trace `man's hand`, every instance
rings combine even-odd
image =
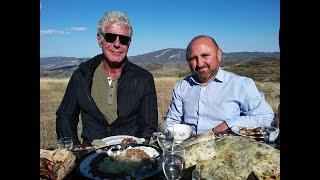
[[[228,128],[228,125],[224,122],[220,124],[211,130],[216,134],[216,135],[224,131],[228,130],[229,126]]]

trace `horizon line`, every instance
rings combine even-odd
[[[227,52],[221,51],[224,53],[244,53],[242,52],[255,53],[280,53],[280,51],[231,51]],[[48,58],[57,57],[55,58],[59,57],[74,58],[90,58],[96,56],[84,57],[68,56],[57,55],[55,56],[43,56],[41,57],[40,55],[40,58]],[[139,56],[142,55],[154,52],[168,49],[184,49],[182,48],[164,48],[166,49],[162,49],[154,51],[141,54],[128,56],[127,57]],[[98,55],[97,53],[96,55]]]

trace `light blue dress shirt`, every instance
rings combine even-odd
[[[270,106],[259,92],[253,80],[247,77],[237,75],[219,68],[218,72],[214,80],[205,86],[201,85],[194,76],[189,76],[177,83],[173,90],[173,97],[166,118],[166,125],[169,123],[183,123],[191,125],[193,128],[193,133],[199,133],[210,130],[223,122],[224,122],[230,127],[237,125],[264,125],[271,126],[274,120],[274,112]]]

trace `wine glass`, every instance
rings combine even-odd
[[[170,147],[172,146],[174,141],[173,128],[173,124],[169,123],[168,122],[160,133],[158,133],[157,139],[158,143],[162,150],[163,149],[166,147]]]
[[[165,133],[169,133],[173,135],[174,135],[174,124],[176,123],[172,123],[169,122],[165,123],[164,131]]]
[[[181,145],[177,144],[170,147],[165,147],[163,150],[163,159],[162,163],[163,167],[163,171],[165,175],[168,180],[174,180],[181,179],[182,177],[182,173],[185,168],[185,163],[184,159],[185,151],[184,147]]]
[[[73,146],[73,142],[71,137],[62,137],[64,138],[60,138],[58,142],[58,146],[60,150],[61,149],[72,150]]]
[[[166,132],[166,133],[164,132],[160,132],[157,137],[157,140],[159,145],[162,150],[167,147],[168,147],[172,146],[174,139],[173,135],[170,133]]]
[[[182,157],[182,159],[185,155],[185,150],[184,146],[183,146],[180,144],[172,144],[171,146],[167,146],[163,148],[163,155],[177,155]]]
[[[160,123],[157,128],[157,130],[158,131],[154,132],[153,131],[152,138],[155,143],[158,139],[158,135],[161,134],[162,130],[161,125],[160,127]]]
[[[185,168],[185,164],[183,159],[181,156],[168,154],[169,155],[164,155],[163,160],[162,166],[163,164],[163,170],[164,174],[168,180],[176,180],[182,178],[181,173],[184,168]]]

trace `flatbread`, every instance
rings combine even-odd
[[[186,148],[185,149],[185,157],[184,157],[186,165],[186,168],[188,168],[204,161],[210,159],[214,158],[216,155],[216,149],[214,140],[208,140],[210,141],[205,141],[198,143],[192,145]]]
[[[201,169],[200,173],[202,177],[209,179],[216,179],[223,180],[225,179],[246,180],[252,172],[258,179],[280,179],[280,151],[274,148],[263,143],[258,142],[252,139],[247,137],[235,136],[225,136],[215,142],[216,146],[217,153],[215,158],[210,159],[197,164],[197,168]]]
[[[185,154],[184,159],[186,164],[186,168],[188,168],[197,164],[201,162],[212,158],[216,156],[215,138],[214,134],[211,130],[209,131],[195,135],[195,136],[179,144],[182,145],[185,149]]]
[[[215,138],[214,133],[210,130],[196,135],[193,137],[192,137],[181,143],[181,145],[185,147],[186,148],[195,144],[206,141],[210,141],[213,140],[214,142]]]

